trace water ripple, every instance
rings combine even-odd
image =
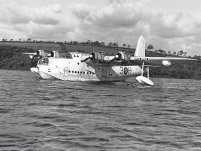
[[[201,131],[200,127],[201,123],[201,96],[200,92],[201,88],[201,81],[196,80],[168,79],[152,79],[155,83],[155,87],[144,87],[136,84],[116,83],[94,83],[42,80],[37,78],[30,72],[1,70],[0,107],[0,150],[4,150],[8,151],[15,150],[34,150],[38,151],[42,150],[47,151],[85,150],[90,151],[117,150],[122,151],[145,150],[149,151],[154,150],[173,150],[178,151],[182,150],[190,151],[201,150]]]

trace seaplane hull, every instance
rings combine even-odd
[[[30,70],[38,76],[40,77],[38,78],[47,79],[57,79],[53,76],[52,76],[49,74],[38,69],[40,68],[37,67],[32,67]]]
[[[76,60],[74,59],[69,59],[53,58],[49,58],[47,63],[38,64],[37,69],[37,73],[35,68],[34,72],[41,76],[41,78],[46,79],[57,79],[61,80],[78,81],[124,81],[128,78],[134,76],[140,75],[142,71],[140,67],[141,66],[129,66],[113,65],[103,64],[105,65],[95,64],[97,65],[92,64],[88,64],[84,62],[81,62],[82,58],[82,54],[80,53],[76,53]],[[33,73],[33,67],[31,70]]]

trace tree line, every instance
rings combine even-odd
[[[118,42],[110,42],[107,44],[104,42],[95,41],[87,40],[86,42],[70,41],[69,42],[67,41],[61,42],[63,41],[49,41],[37,40],[33,40],[30,38],[25,39],[27,40],[23,40],[21,39],[15,40],[11,38],[12,39],[2,39],[2,42],[9,42],[16,43],[14,42],[29,43],[49,43],[63,45],[73,45],[90,46],[101,47],[118,48],[126,48],[131,49],[131,46],[128,44],[123,43],[122,45],[119,45]],[[154,46],[151,44],[150,43],[147,47],[147,51],[153,51],[157,54],[162,54],[168,56],[174,56],[187,57],[187,52],[186,52],[182,50],[178,51],[179,52],[174,51],[170,51],[170,49],[167,53],[165,50],[159,49],[154,49]],[[195,57],[200,57],[196,55],[195,55]],[[133,49],[135,49],[134,47]]]
[[[199,60],[195,61],[188,61],[180,62],[176,63],[169,67],[165,67],[157,68],[151,67],[150,70],[150,76],[152,77],[156,77],[175,78],[186,78],[197,79],[201,79],[201,61],[200,56],[193,57]],[[22,55],[23,52],[34,52],[35,50],[28,48],[24,47],[20,47],[5,45],[0,45],[0,69],[19,70],[29,70],[32,65],[32,63],[30,59],[27,55]],[[146,56],[167,56],[168,54],[157,53],[157,52],[148,50],[147,48],[146,52]],[[107,51],[112,51],[112,49],[107,49]]]

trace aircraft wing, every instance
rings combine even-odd
[[[140,37],[137,44],[136,50],[134,56],[131,57],[125,54],[127,53],[120,51],[115,55],[113,56],[105,56],[102,54],[98,52],[93,52],[87,57],[82,59],[82,62],[96,63],[103,64],[110,64],[108,63],[116,64],[120,64],[118,63],[124,64],[128,64],[139,65],[143,63],[143,62],[150,65],[158,65],[169,66],[174,62],[191,60],[195,60],[197,59],[178,57],[146,57],[145,54],[145,40],[142,35]]]
[[[30,59],[31,59],[36,55],[38,54],[36,53],[21,53],[24,55],[29,55]]]
[[[39,57],[37,56],[43,57],[47,56],[47,52],[46,54],[44,50],[37,50],[36,52],[32,53],[21,53],[25,55],[30,55],[28,56],[32,59],[34,57]],[[54,53],[54,52],[53,51],[53,53]]]
[[[23,53],[21,54],[28,55],[36,55],[36,53]]]
[[[171,64],[180,61],[178,62],[183,61],[189,61],[198,60],[196,59],[189,58],[169,57],[134,57],[136,56],[130,58],[131,63],[132,62],[143,62],[153,65],[157,65],[170,66]]]

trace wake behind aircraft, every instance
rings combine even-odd
[[[137,44],[136,50],[133,56],[128,56],[125,52],[119,51],[116,55],[112,56],[108,56],[103,54],[99,52],[93,52],[89,54],[85,53],[75,52],[70,52],[67,54],[62,55],[64,56],[59,56],[57,52],[54,51],[47,55],[43,50],[39,50],[35,53],[23,53],[28,54],[31,59],[35,57],[39,59],[36,67],[32,67],[31,71],[37,74],[44,79],[54,79],[74,81],[105,81],[103,82],[112,81],[110,82],[124,81],[130,77],[136,77],[136,80],[141,84],[150,85],[148,86],[153,86],[154,84],[149,78],[149,66],[170,66],[172,61],[177,60],[194,60],[196,59],[186,58],[160,57],[145,57],[145,39],[141,35]],[[147,77],[144,76],[144,69],[147,74]]]

